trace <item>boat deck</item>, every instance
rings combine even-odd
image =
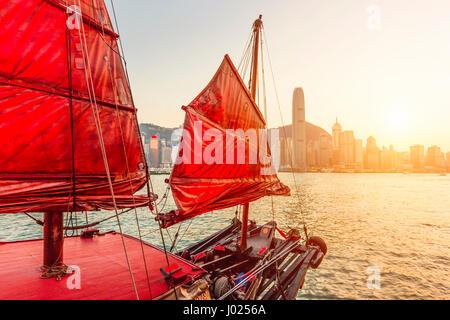
[[[64,263],[69,266],[78,266],[80,271],[80,289],[70,289],[69,282],[75,284],[75,276],[67,276],[58,281],[54,278],[48,279],[40,279],[40,269],[43,259],[43,240],[36,240],[4,243],[0,243],[0,300],[130,300],[136,298],[123,248],[120,234],[112,232],[89,238],[71,237],[64,240]],[[159,268],[167,267],[166,257],[163,250],[148,243],[144,243],[144,249],[150,281],[151,295],[149,288],[139,240],[129,236],[124,236],[126,247],[138,293],[140,299],[147,299],[154,298],[168,291],[170,288]],[[177,276],[186,274],[188,279],[199,276],[205,271],[176,256],[169,254],[169,264],[175,263],[183,269],[177,272]]]

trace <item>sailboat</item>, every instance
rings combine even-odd
[[[229,56],[225,56],[219,68],[210,82],[191,103],[183,108],[186,113],[178,157],[170,177],[167,181],[178,209],[157,215],[157,220],[166,228],[205,213],[232,207],[242,207],[242,221],[236,216],[228,227],[180,251],[178,255],[206,270],[211,288],[211,296],[215,299],[257,300],[294,299],[302,286],[309,266],[317,269],[327,251],[326,243],[319,237],[308,237],[306,226],[303,239],[299,230],[291,229],[287,234],[280,230],[274,220],[258,226],[255,221],[249,221],[250,203],[267,196],[290,196],[290,189],[279,180],[273,167],[266,131],[266,122],[256,103],[260,52],[263,24],[261,15],[252,25],[252,35],[248,45],[251,63],[249,84],[248,89]],[[252,150],[257,153],[267,151],[268,161],[251,161]]]
[[[0,214],[25,214],[43,227],[43,235],[41,239],[0,242],[0,299],[26,300],[77,299],[293,299],[303,283],[307,268],[319,266],[326,252],[325,242],[318,237],[302,238],[296,229],[284,235],[274,221],[261,226],[249,221],[249,203],[268,195],[287,195],[289,191],[270,170],[271,164],[241,165],[193,164],[181,163],[175,166],[169,181],[178,210],[164,214],[158,211],[142,144],[135,107],[116,25],[115,31],[104,0],[0,0]],[[265,122],[256,105],[253,86],[250,93],[244,85],[230,59],[226,56],[215,79],[186,109],[185,131],[198,120],[221,133],[224,129],[236,127],[265,129]],[[162,229],[207,212],[238,205],[243,205],[242,222],[235,218],[229,227],[200,241],[179,253],[170,253],[164,242]],[[163,248],[143,240],[137,208],[153,213],[160,227]],[[123,234],[121,215],[134,210],[138,237]],[[115,219],[119,230],[103,233],[94,228],[108,219]],[[110,212],[109,218],[88,221],[87,211],[91,217],[101,212]],[[73,225],[79,214],[87,216],[85,225]],[[282,240],[274,237],[277,230],[283,235]],[[258,18],[255,27],[258,31],[262,24]],[[246,148],[252,143],[244,139]],[[67,231],[75,231],[75,235],[69,236]]]

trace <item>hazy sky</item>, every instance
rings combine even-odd
[[[180,126],[185,116],[180,107],[189,103],[204,87],[212,77],[226,52],[238,65],[254,19],[262,13],[282,108],[283,117],[286,124],[291,122],[291,104],[293,88],[301,85],[305,90],[307,120],[330,131],[337,115],[345,130],[355,130],[355,137],[366,140],[371,134],[375,137],[379,146],[392,144],[399,150],[406,150],[411,144],[438,145],[446,152],[450,150],[450,1],[444,0],[238,0],[114,0],[118,16],[119,24],[140,121],[171,127]],[[273,84],[268,80],[269,125],[273,127],[282,124],[273,93]]]

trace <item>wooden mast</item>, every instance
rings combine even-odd
[[[44,212],[44,219],[43,231],[44,239],[43,262],[44,266],[51,268],[63,265],[64,232],[64,214],[61,212]],[[72,70],[72,62],[71,41],[70,30],[66,28],[67,69],[69,94],[70,94],[70,118],[72,164],[72,176],[73,210],[75,210],[76,188],[75,149],[74,142],[73,106],[73,93]]]
[[[44,266],[49,267],[54,267],[63,265],[63,255],[64,233],[63,221],[64,221],[62,212],[44,212],[44,224],[43,228],[44,238],[44,255],[43,253]]]
[[[260,32],[262,25],[262,15],[260,15],[258,19],[254,22],[253,27],[253,37],[254,41],[253,46],[253,55],[251,72],[249,86],[252,97],[256,102],[256,94],[258,79],[258,60],[259,50]],[[249,209],[249,203],[243,204],[243,211],[241,233],[241,241],[240,246],[243,251],[247,248],[248,219]]]

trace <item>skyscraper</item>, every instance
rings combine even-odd
[[[336,118],[336,123],[333,125],[332,130],[332,161],[334,165],[343,165],[339,148],[339,137],[342,132],[342,127],[338,122],[337,116]]]
[[[160,153],[159,142],[159,138],[156,136],[152,136],[150,142],[150,157],[149,155],[150,161],[150,166],[153,168],[158,168],[160,164],[160,158],[159,151]]]
[[[389,170],[393,168],[394,167],[393,162],[393,151],[384,146],[383,147],[381,153],[381,168],[384,169]],[[391,145],[392,149],[394,148]]]
[[[293,107],[292,105],[293,119],[293,164],[295,169],[306,169],[306,134],[305,111],[305,102],[303,89],[299,87],[295,89],[293,95]]]
[[[355,140],[354,136],[354,132],[349,130],[348,130],[341,132],[339,135],[339,147],[340,159],[343,164],[348,168],[349,168],[353,167],[354,161],[354,144]]]
[[[411,162],[413,166],[414,169],[423,169],[424,167],[424,146],[422,145],[415,145],[410,147],[410,152]]]
[[[320,150],[319,157],[319,166],[322,167],[328,167],[331,165],[332,155],[332,140],[330,136],[322,133],[320,136],[319,145]]]
[[[450,152],[447,152],[446,157],[446,164],[448,169],[450,169]]]
[[[338,123],[338,119],[336,116],[336,123],[333,125],[332,130],[332,139],[333,149],[338,149],[339,147],[339,135],[342,131],[342,126]]]
[[[426,165],[431,166],[437,168],[445,168],[445,163],[444,154],[438,146],[432,146],[428,148],[426,158]]]
[[[358,169],[362,169],[363,167],[364,158],[363,145],[363,141],[360,139],[355,139],[354,148],[354,156],[355,168]]]
[[[367,139],[366,150],[366,168],[371,169],[379,169],[380,167],[380,150],[376,143],[376,139],[372,136],[371,136]]]

